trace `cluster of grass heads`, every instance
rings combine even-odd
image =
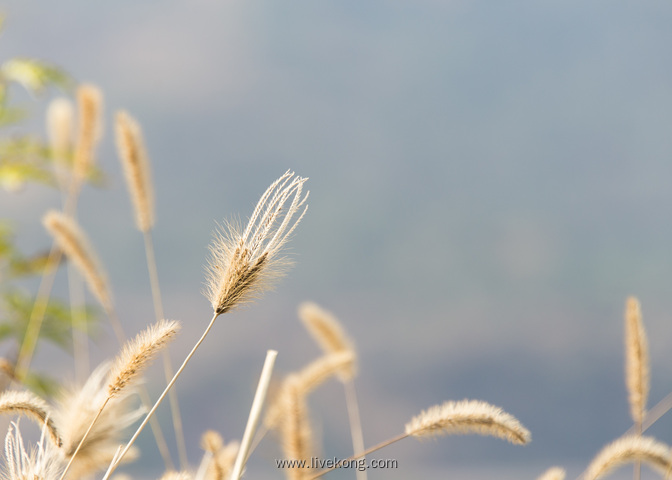
[[[459,434],[489,435],[523,446],[531,440],[531,434],[517,419],[500,408],[479,400],[448,401],[423,411],[407,423],[399,435],[366,449],[356,396],[357,356],[353,343],[335,316],[314,303],[302,303],[297,313],[323,352],[321,356],[278,382],[279,388],[268,394],[276,352],[269,351],[241,440],[225,443],[220,432],[204,431],[200,440],[204,453],[196,462],[187,458],[179,404],[173,385],[221,315],[226,315],[241,305],[257,301],[288,269],[282,251],[307,211],[306,179],[287,171],[266,189],[245,224],[226,223],[215,233],[206,270],[206,297],[214,310],[208,326],[177,369],[171,363],[166,347],[179,339],[179,322],[165,319],[153,248],[154,200],[149,160],[138,121],[122,110],[115,115],[115,138],[132,202],[135,223],[144,240],[155,321],[130,339],[118,318],[109,281],[84,228],[77,222],[77,205],[83,184],[101,176],[95,166],[96,148],[101,137],[102,93],[93,85],[79,85],[76,90],[76,105],[64,98],[53,100],[48,110],[48,141],[11,138],[14,156],[6,145],[0,154],[0,178],[13,188],[22,182],[42,181],[62,191],[63,207],[45,212],[42,222],[54,241],[48,252],[33,257],[21,255],[11,241],[11,234],[0,231],[0,257],[10,280],[26,275],[40,276],[40,286],[35,295],[13,293],[16,303],[5,302],[0,334],[17,342],[17,356],[2,360],[2,371],[6,379],[0,398],[0,414],[32,418],[42,429],[41,439],[34,446],[25,446],[17,421],[12,423],[6,435],[2,477],[14,480],[54,480],[110,477],[122,463],[136,460],[141,454],[133,443],[149,423],[165,463],[156,478],[191,480],[236,480],[242,477],[247,460],[266,433],[273,432],[287,461],[294,461],[276,472],[291,479],[312,479],[402,439]],[[625,463],[633,463],[636,479],[643,463],[670,477],[672,469],[670,447],[642,433],[669,407],[666,402],[647,413],[649,369],[647,342],[638,301],[630,297],[626,307],[626,381],[634,428],[599,452],[582,476],[587,479],[599,479]],[[308,396],[332,377],[343,383],[349,415],[353,456],[324,470],[311,467],[316,442],[308,411]],[[72,346],[78,383],[70,388],[38,381],[31,367],[34,353],[42,341],[55,339]],[[87,333],[94,310],[84,303],[86,286],[113,329],[120,350],[115,360],[90,368]],[[35,78],[54,81],[56,70],[28,61],[3,65],[2,93],[10,81],[20,81],[36,89]],[[179,459],[172,459],[160,425],[152,415],[167,396],[170,404]],[[139,380],[147,366],[158,355],[164,363],[165,387],[161,393],[147,391]],[[63,257],[67,258],[69,301],[54,303],[50,293]],[[564,479],[564,469],[554,466],[538,478]],[[366,480],[366,469],[355,469],[351,475]],[[0,118],[18,118],[5,109]]]

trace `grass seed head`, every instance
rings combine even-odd
[[[414,418],[406,424],[405,431],[409,436],[422,437],[441,435],[464,434],[475,434],[492,436],[504,439],[515,444],[527,444],[531,438],[531,434],[516,418],[499,408],[482,401],[472,400],[464,400],[457,402],[451,401],[430,408]]]
[[[273,282],[282,272],[287,263],[278,255],[306,212],[307,206],[303,207],[309,192],[303,193],[303,188],[306,178],[294,177],[293,173],[288,171],[268,188],[259,201],[244,231],[233,224],[228,224],[215,233],[215,238],[210,247],[210,256],[206,274],[206,296],[210,301],[216,315],[228,312],[235,307],[255,298],[272,286]]]
[[[145,148],[140,125],[127,112],[121,111],[116,114],[116,133],[117,145],[128,187],[134,207],[136,225],[140,231],[147,232],[153,227],[155,219],[154,197],[149,160]]]
[[[619,439],[604,447],[592,461],[586,471],[585,480],[596,480],[603,477],[612,471],[628,463],[639,461],[663,473],[667,472],[672,466],[672,458],[670,454],[670,447],[650,437],[628,436]]]

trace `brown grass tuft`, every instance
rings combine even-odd
[[[45,426],[50,435],[52,441],[57,447],[61,447],[62,441],[59,433],[51,417],[53,416],[48,405],[42,399],[27,391],[5,391],[0,397],[0,413],[6,413],[23,414],[35,420],[40,427]]]
[[[309,194],[303,195],[303,185],[307,179],[299,177],[288,171],[268,188],[259,201],[244,231],[231,224],[215,234],[215,239],[210,248],[211,254],[206,274],[206,296],[210,301],[216,315],[224,313],[239,305],[257,297],[272,285],[272,280],[282,273],[283,259],[277,257],[280,251],[304,215],[307,207],[300,211]]]
[[[499,408],[482,401],[470,400],[464,400],[459,402],[450,401],[430,408],[414,418],[406,424],[405,431],[407,435],[419,437],[438,435],[465,434],[475,434],[499,437],[515,444],[527,444],[531,438],[530,432],[520,424],[516,418]]]
[[[642,421],[645,414],[647,401],[650,388],[650,374],[648,345],[639,302],[635,297],[629,297],[626,302],[625,321],[625,375],[631,414],[635,424],[641,428]]]
[[[585,480],[595,480],[604,476],[613,470],[626,464],[638,461],[646,464],[662,473],[666,472],[672,465],[672,458],[670,454],[670,447],[650,437],[630,436],[623,437],[604,447],[593,460],[587,469],[585,476]]]
[[[149,363],[153,357],[173,339],[180,329],[179,322],[163,320],[152,325],[138,335],[131,341],[127,342],[122,351],[115,361],[108,378],[108,393],[110,397],[116,396],[122,390],[134,381],[140,373]]]
[[[155,219],[154,198],[149,161],[144,144],[140,126],[127,112],[121,111],[116,114],[116,131],[117,145],[128,187],[134,206],[136,225],[140,231],[147,232],[153,227]]]
[[[112,299],[106,275],[87,237],[77,224],[74,219],[59,212],[51,210],[43,218],[43,223],[58,245],[76,266],[85,279],[90,290],[104,308],[108,311],[112,309]]]

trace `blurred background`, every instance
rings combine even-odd
[[[321,354],[295,315],[300,301],[313,300],[336,314],[356,343],[361,363],[357,386],[367,446],[397,434],[420,410],[449,399],[479,398],[506,409],[532,431],[533,443],[523,448],[485,437],[449,437],[420,443],[410,438],[373,457],[398,459],[398,470],[369,470],[369,479],[448,478],[535,478],[551,465],[562,465],[574,479],[603,445],[631,427],[623,376],[623,310],[627,295],[639,296],[652,350],[651,406],[672,390],[672,218],[672,64],[670,60],[672,5],[668,2],[550,2],[382,1],[295,2],[197,0],[92,2],[73,0],[62,2],[13,1],[2,7],[7,21],[0,42],[0,58],[37,57],[60,65],[76,79],[97,84],[104,91],[106,126],[98,162],[109,178],[105,189],[84,188],[78,215],[107,267],[125,329],[136,333],[154,318],[141,234],[136,230],[111,131],[113,112],[124,107],[141,122],[152,163],[157,203],[155,242],[166,316],[183,321],[183,333],[170,350],[176,364],[185,356],[210,319],[211,307],[201,293],[207,248],[216,221],[248,217],[265,187],[289,168],[309,178],[310,208],[288,249],[296,265],[275,290],[250,306],[221,318],[177,383],[191,464],[200,461],[199,435],[213,427],[227,439],[241,438],[266,350],[278,349],[277,376],[300,368]],[[60,207],[58,193],[31,185],[18,193],[0,192],[1,216],[14,219],[22,248],[29,253],[51,245],[39,221],[46,209]],[[351,451],[342,386],[334,380],[311,396],[311,413],[325,457],[346,457]],[[283,478],[274,463],[279,448],[267,437],[251,458],[247,479]],[[149,431],[141,437],[142,460],[124,470],[139,478],[159,478],[163,465]],[[33,113],[21,131],[44,132],[43,113],[51,94],[34,100],[17,90],[13,98]],[[72,360],[44,347],[34,366],[72,379]],[[102,336],[94,352],[96,362],[116,354],[115,341]],[[649,431],[664,441],[672,442],[670,413]],[[157,396],[163,384],[161,368],[154,368],[147,386]],[[168,405],[158,415],[170,434]],[[66,276],[61,272],[57,294],[66,294]],[[353,478],[352,472],[336,472],[325,478]]]

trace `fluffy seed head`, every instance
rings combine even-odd
[[[588,467],[584,479],[589,480],[595,480],[604,476],[613,470],[629,463],[639,461],[665,474],[672,466],[672,458],[670,454],[670,447],[650,437],[629,436],[620,438],[602,449]]]
[[[50,147],[56,161],[63,164],[67,158],[71,148],[73,132],[73,121],[74,115],[72,103],[68,100],[64,98],[56,98],[50,102],[47,112],[47,128]]]
[[[223,447],[223,440],[220,434],[212,430],[208,430],[202,435],[201,440],[201,448],[207,452],[213,453],[213,454]]]
[[[167,471],[161,476],[160,480],[192,480],[192,476],[190,472],[186,471],[179,471],[181,472],[173,471]]]
[[[179,322],[173,321],[161,320],[136,336],[132,341],[127,342],[122,351],[115,361],[109,375],[108,388],[109,397],[115,396],[122,390],[134,381],[145,367],[146,368],[153,357],[173,339],[180,329]]]
[[[5,442],[5,464],[0,474],[0,479],[5,480],[54,480],[59,478],[65,464],[59,450],[50,442],[45,442],[45,428],[43,428],[40,440],[32,451],[26,452],[17,421],[17,423],[12,422],[8,430]]]
[[[636,424],[641,425],[645,412],[650,386],[650,376],[648,343],[643,323],[639,301],[633,297],[629,297],[626,303],[625,320],[625,375],[631,413],[633,419]]]
[[[564,480],[566,475],[565,470],[559,467],[552,467],[549,469],[536,480]]]
[[[305,460],[309,463],[312,453],[312,435],[305,396],[302,391],[300,380],[291,374],[285,381],[280,429],[282,441],[282,447],[285,458],[291,460]],[[310,468],[301,468],[297,467],[286,469],[287,478],[291,480],[302,480],[310,478]]]
[[[206,296],[210,301],[215,313],[219,315],[258,296],[272,285],[272,280],[281,273],[282,259],[277,257],[280,251],[306,212],[307,206],[302,208],[308,196],[308,192],[303,196],[303,185],[307,179],[299,177],[288,171],[271,185],[262,196],[243,231],[231,224],[215,233],[215,239],[210,247],[210,258],[206,273]]]
[[[94,163],[94,154],[96,146],[101,137],[102,127],[102,95],[99,89],[92,85],[85,84],[80,86],[77,90],[78,118],[78,129],[73,162],[73,166],[75,177],[79,182],[88,176]]]
[[[352,351],[342,351],[322,356],[305,367],[298,373],[300,384],[305,394],[309,393],[334,375],[342,375],[344,371],[347,374],[353,371],[353,365],[356,357]]]
[[[73,219],[59,212],[51,210],[43,218],[43,223],[58,245],[76,266],[86,281],[89,289],[105,309],[109,311],[112,307],[112,299],[106,275],[90,242],[85,234]]]
[[[326,353],[351,352],[353,356],[353,361],[338,373],[339,377],[342,381],[352,379],[356,373],[356,362],[354,346],[353,342],[348,337],[337,318],[330,312],[311,302],[304,302],[299,306],[298,313],[300,318],[304,325],[311,335]]]
[[[140,231],[147,232],[153,227],[155,219],[154,208],[154,198],[149,161],[144,144],[140,126],[127,112],[121,111],[116,114],[116,131],[117,145],[128,187],[134,207],[136,224]]]
[[[450,401],[440,405],[434,406],[415,417],[406,425],[405,430],[406,434],[418,437],[423,437],[436,435],[471,434],[488,435],[504,439],[515,444],[527,444],[531,438],[531,434],[516,418],[499,408],[482,401],[470,400],[464,400],[457,402]]]
[[[224,446],[222,437],[217,433],[213,431],[208,431],[204,433],[201,442],[201,446],[207,451],[206,455],[210,454],[209,460],[206,459],[207,466],[202,480],[226,480],[229,476],[233,468],[239,448],[239,443],[235,441],[230,442]]]
[[[133,407],[133,389],[126,388],[108,402],[76,456],[67,475],[67,479],[78,479],[107,468],[125,437],[125,430],[143,415],[145,409]],[[73,454],[100,407],[108,396],[109,363],[97,367],[83,386],[69,388],[62,392],[55,407],[54,421],[62,435],[64,453],[68,460]],[[138,449],[133,449],[124,457],[123,462],[129,461],[138,456]]]
[[[53,443],[58,447],[62,446],[62,441],[55,425],[52,419],[52,414],[48,405],[42,399],[27,391],[5,391],[0,397],[0,413],[21,414],[25,415],[33,419],[41,426],[45,426]]]

